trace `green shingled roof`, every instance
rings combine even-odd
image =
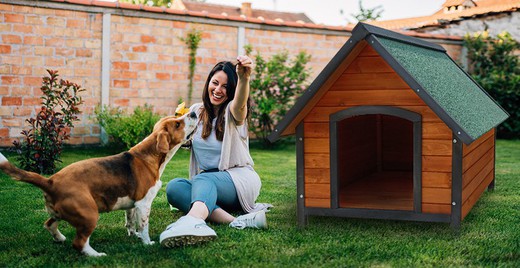
[[[270,141],[274,141],[286,133],[294,133],[295,127],[299,122],[293,121],[305,117],[300,114],[310,109],[303,109],[315,98],[317,93],[331,75],[335,72],[342,62],[362,40],[366,40],[374,49],[437,115],[453,131],[454,135],[465,143],[469,144],[508,118],[508,114],[464,71],[448,56],[444,48],[436,44],[363,23],[358,23],[352,32],[352,36],[331,60],[309,87],[300,97],[295,104],[278,124],[268,138]]]
[[[379,40],[384,47],[408,72],[435,101],[457,124],[464,131],[474,140],[482,135],[506,119],[508,115],[471,79],[468,76],[447,54],[440,51],[417,46],[407,43],[395,41],[391,39],[380,37]],[[460,130],[455,129],[451,129],[456,132]]]

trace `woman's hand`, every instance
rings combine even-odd
[[[246,78],[246,79],[250,78],[250,76],[254,67],[254,65],[252,59],[247,56],[243,55],[245,56],[238,56],[237,58],[238,64],[237,62],[236,72],[240,79],[242,79]]]

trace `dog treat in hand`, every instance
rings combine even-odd
[[[175,111],[175,116],[178,117],[182,116],[183,115],[188,113],[190,109],[185,107],[185,102],[181,102],[183,103],[180,103],[177,107]]]

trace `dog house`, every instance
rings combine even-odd
[[[310,215],[438,222],[446,222],[457,228],[485,190],[494,186],[495,159],[495,127],[509,117],[507,113],[449,57],[442,46],[361,23],[354,28],[350,38],[296,102],[294,106],[278,124],[268,138],[273,142],[282,136],[296,134],[297,152],[297,203],[299,225],[305,225]]]

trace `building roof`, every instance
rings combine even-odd
[[[355,51],[357,46],[367,42],[394,70],[410,87],[437,115],[453,132],[459,139],[468,144],[507,119],[508,114],[462,69],[448,56],[444,48],[438,45],[360,22],[353,30],[352,36],[332,59],[297,101],[275,128],[268,138],[271,141],[276,141],[279,137],[293,134],[296,127],[306,115],[322,94],[320,90],[325,83],[335,83],[328,81],[348,56]]]
[[[472,1],[446,0],[441,9],[432,15],[427,16],[379,21],[371,21],[370,24],[392,30],[412,30],[426,27],[439,26],[459,21],[476,17],[487,16],[508,12],[515,12],[520,10],[520,0],[476,0]],[[463,8],[447,10],[454,6],[464,6]],[[468,2],[474,3],[474,7],[471,3]]]
[[[256,18],[260,18],[272,20],[308,23],[314,23],[306,14],[302,13],[283,12],[257,9],[253,9],[251,3],[245,2],[239,7],[217,4],[213,4],[201,2],[189,1],[175,0],[171,8],[176,8],[182,10],[211,13],[216,14],[225,14],[231,16],[242,16]]]
[[[300,28],[314,30],[324,30],[346,32],[352,32],[353,25],[335,26],[311,23],[307,23],[302,21],[284,21],[262,17],[258,18],[243,16],[230,15],[226,13],[211,13],[208,11],[193,11],[185,9],[177,9],[171,8],[150,6],[139,4],[134,4],[123,2],[116,0],[112,1],[102,0],[41,0],[31,3],[38,6],[45,6],[45,2],[55,2],[76,5],[116,9],[123,12],[132,11],[140,11],[175,16],[179,16],[209,19],[227,21],[239,23],[249,23],[261,25],[280,27],[284,27],[296,29]],[[421,33],[412,31],[402,32],[407,35],[423,38],[461,41],[462,37],[451,35]]]

